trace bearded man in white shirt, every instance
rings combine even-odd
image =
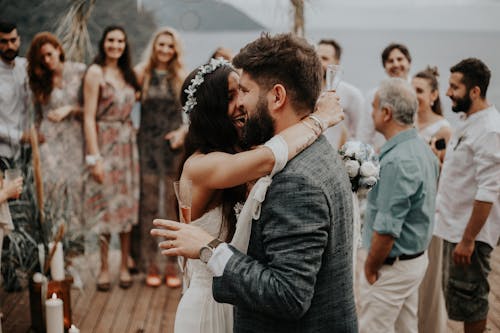
[[[15,23],[0,21],[0,169],[4,170],[12,166],[13,161],[20,150],[20,144],[29,140],[27,128],[29,95],[28,90],[26,64],[26,59],[18,56],[20,45],[20,40]]]
[[[436,225],[435,234],[443,239],[443,287],[449,319],[464,322],[464,333],[485,332],[488,309],[488,300],[489,286],[487,278],[490,271],[490,253],[499,240],[500,230],[500,115],[497,109],[488,103],[486,94],[491,74],[487,66],[479,59],[467,58],[450,68],[451,73],[447,95],[451,99],[453,112],[465,112],[465,122],[453,133],[448,146],[442,168],[436,204]]]

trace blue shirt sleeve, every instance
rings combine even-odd
[[[412,163],[406,163],[400,160],[393,160],[382,166],[381,170],[377,200],[377,211],[374,222],[373,229],[380,234],[390,234],[395,238],[399,238],[404,223],[411,208],[411,197],[417,192],[421,182],[419,178],[414,175],[418,173],[416,164]]]

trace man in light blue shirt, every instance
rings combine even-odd
[[[363,246],[369,251],[360,283],[360,332],[417,332],[418,287],[425,273],[428,261],[427,256],[423,255],[430,241],[434,224],[434,211],[439,168],[438,160],[425,142],[419,138],[417,131],[413,127],[414,117],[418,105],[415,93],[409,84],[401,79],[392,78],[383,81],[374,97],[372,117],[377,130],[384,135],[387,141],[381,148],[380,157],[381,170],[379,183],[369,192],[363,236]]]

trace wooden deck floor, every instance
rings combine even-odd
[[[80,329],[81,333],[150,333],[172,333],[176,309],[181,296],[181,288],[171,289],[163,285],[158,288],[151,288],[144,285],[142,275],[134,275],[134,285],[129,289],[125,290],[118,287],[118,273],[119,251],[112,251],[110,260],[113,283],[111,292],[97,292],[95,285],[95,277],[98,271],[97,262],[97,256],[77,259],[74,263],[82,275],[84,286],[83,290],[71,289],[72,315],[73,323]],[[0,301],[2,305],[3,319],[3,333],[23,333],[30,332],[30,321],[28,292],[6,293],[0,290]]]
[[[73,321],[82,333],[109,333],[113,332],[128,333],[164,333],[173,332],[173,326],[176,309],[181,296],[181,289],[170,289],[165,286],[155,289],[144,286],[142,282],[143,276],[136,276],[133,287],[124,291],[115,284],[110,293],[97,292],[94,283],[97,272],[97,257],[92,257],[85,260],[81,259],[75,262],[85,283],[83,291],[73,289],[71,294]],[[3,315],[3,333],[25,333],[30,331],[30,320],[28,296],[28,292],[6,293],[0,290],[0,302]],[[491,290],[490,295],[490,311],[488,319],[489,333],[500,333],[500,247],[496,247],[492,255],[492,271],[490,275]],[[462,323],[449,321],[448,328],[450,333],[463,333]],[[117,264],[111,267],[115,280],[118,281],[118,260],[109,260]],[[110,254],[118,259],[120,253],[114,252]]]

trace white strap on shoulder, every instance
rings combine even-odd
[[[288,146],[284,138],[280,135],[275,135],[263,145],[267,147],[272,151],[275,158],[275,163],[270,175],[272,177],[279,172],[285,167],[288,160]]]

